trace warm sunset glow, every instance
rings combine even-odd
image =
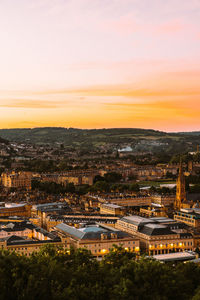
[[[51,126],[57,126],[87,128],[118,127],[130,127],[151,128],[169,131],[200,130],[200,16],[200,1],[172,0],[166,1],[152,0],[150,6],[147,0],[110,1],[100,0],[58,0],[54,1],[46,0],[21,0],[17,1],[9,0],[2,0],[0,6],[0,38],[1,42],[0,61],[0,128]]]

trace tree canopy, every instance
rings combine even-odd
[[[152,300],[189,299],[194,300],[199,299],[200,291],[200,267],[192,263],[172,265],[173,264],[162,264],[151,259],[144,258],[138,259],[134,254],[119,247],[114,247],[111,252],[100,261],[96,260],[89,251],[82,249],[67,251],[50,246],[47,246],[39,252],[33,254],[29,257],[5,251],[0,251],[0,300],[10,299],[25,300],[25,299],[34,300],[52,299],[59,300],[69,299],[76,300],[92,299],[99,300],[112,299],[130,300],[134,299],[139,300]]]

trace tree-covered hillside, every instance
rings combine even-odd
[[[174,300],[178,299],[189,300],[196,300],[200,299],[200,267],[192,263],[174,265],[170,264],[164,264],[148,259],[144,259],[136,260],[134,254],[117,247],[100,262],[93,258],[87,250],[83,250],[71,251],[70,253],[50,247],[46,247],[40,252],[29,257],[25,256],[20,256],[14,253],[0,252],[0,300],[36,300],[64,300],[68,299],[73,300],[114,300],[118,299],[123,300]]]
[[[122,148],[127,145],[131,146],[135,152],[145,151],[158,152],[180,153],[181,152],[193,151],[198,144],[200,144],[200,135],[189,135],[177,133],[167,133],[165,132],[147,129],[122,128],[104,129],[82,129],[54,127],[43,127],[45,128],[21,129],[4,129],[0,130],[0,137],[7,139],[13,142],[40,144],[62,144],[68,147],[72,147],[78,149],[85,149],[94,150],[99,148],[116,149]]]
[[[167,133],[152,130],[136,129],[119,129],[121,128],[113,129],[89,129],[91,130],[83,129],[68,128],[56,127],[43,127],[45,128],[22,129],[0,129],[0,136],[7,139],[11,141],[15,141],[22,142],[29,141],[33,143],[49,143],[60,142],[68,144],[72,141],[76,140],[77,142],[81,142],[82,140],[93,141],[108,141],[109,138],[111,141],[115,142],[119,139],[124,142],[129,141],[134,138],[141,137],[160,137],[167,136]]]

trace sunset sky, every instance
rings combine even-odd
[[[181,131],[200,130],[200,0],[40,0],[0,0],[0,128],[51,126],[56,126],[86,128],[135,127],[157,129],[167,131]]]

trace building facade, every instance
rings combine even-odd
[[[140,239],[140,246],[143,251],[149,255],[165,254],[170,253],[183,251],[188,250],[192,251],[194,248],[194,243],[192,234],[187,232],[184,226],[184,224],[178,223],[172,219],[167,218],[163,217],[153,218],[144,218],[137,216],[128,216],[121,219],[117,221],[116,226],[119,229],[135,235],[136,237]]]
[[[58,225],[53,229],[63,241],[66,240],[67,244],[75,248],[84,248],[90,251],[93,255],[97,257],[101,257],[107,254],[112,249],[114,245],[120,246],[127,250],[133,252],[138,253],[140,249],[139,246],[139,239],[134,236],[120,230],[115,229],[111,227],[96,223],[84,225],[78,229],[63,223]]]
[[[117,205],[109,203],[104,203],[106,204],[100,204],[100,214],[104,214],[119,215],[123,215],[125,211],[124,208],[124,207]]]
[[[200,209],[192,208],[184,208],[186,209],[181,209],[181,210],[174,213],[174,220],[179,221],[177,222],[182,222],[188,225],[196,228],[200,228]]]
[[[3,186],[9,188],[17,188],[17,189],[21,188],[29,190],[31,189],[31,185],[32,173],[30,172],[18,172],[12,171],[14,172],[6,173],[2,173],[1,177],[1,181]]]

